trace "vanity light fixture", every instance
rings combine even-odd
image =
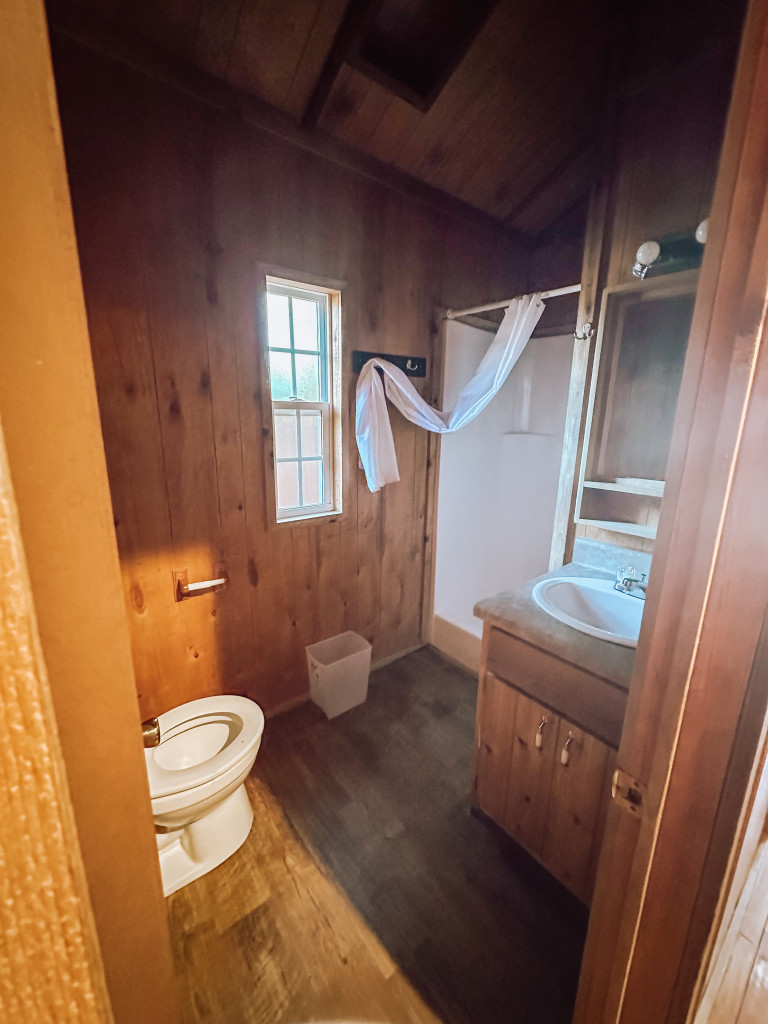
[[[636,251],[632,268],[633,277],[643,280],[648,275],[657,276],[695,268],[701,265],[702,257],[702,248],[707,241],[709,222],[705,219],[694,229],[665,236],[658,240],[649,240],[642,243]]]
[[[640,245],[635,255],[635,260],[632,270],[633,276],[640,279],[644,279],[649,269],[659,258],[661,254],[661,247],[657,241],[649,240]]]
[[[708,239],[709,223],[709,216],[697,226],[695,233],[695,238],[701,245],[705,245]]]

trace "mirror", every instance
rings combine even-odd
[[[692,271],[606,289],[603,296],[587,422],[587,442],[582,460],[575,522],[645,538],[654,538],[664,489],[664,481],[681,378],[695,300],[698,271]]]

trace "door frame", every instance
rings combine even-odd
[[[754,697],[749,685],[768,607],[768,549],[760,494],[768,493],[768,462],[761,448],[768,433],[768,357],[764,344],[768,287],[768,133],[763,112],[768,108],[768,0],[752,0],[746,21],[720,165],[674,431],[659,531],[618,764],[646,789],[642,816],[632,816],[613,803],[609,812],[574,1019],[577,1024],[685,1021],[712,929],[749,781],[748,770],[759,752],[736,749],[745,708]],[[744,776],[739,800],[730,791],[740,769]],[[731,793],[731,808],[722,806],[725,792]]]

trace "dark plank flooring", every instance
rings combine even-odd
[[[297,833],[346,893],[416,989],[447,1024],[564,1024],[570,1022],[586,928],[586,910],[498,829],[470,814],[470,780],[477,681],[425,648],[373,673],[367,703],[330,722],[310,703],[268,722],[255,771],[269,785]]]

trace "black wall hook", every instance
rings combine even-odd
[[[352,368],[354,373],[359,373],[366,362],[373,358],[378,358],[389,362],[396,366],[408,376],[422,378],[426,376],[427,366],[427,361],[425,357],[395,355],[387,353],[378,353],[355,350],[352,354],[353,359]]]

